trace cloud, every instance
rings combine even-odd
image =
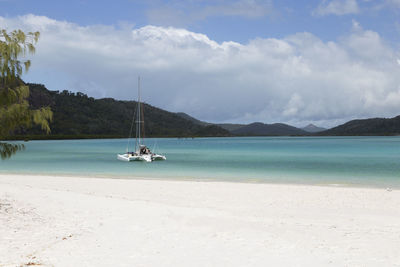
[[[313,15],[323,16],[328,15],[343,15],[354,14],[359,13],[359,7],[357,1],[358,0],[330,0],[332,1],[323,0],[317,8],[313,11]]]
[[[241,0],[229,1],[225,0],[209,1],[194,0],[194,1],[176,1],[171,1],[167,4],[157,6],[148,10],[147,15],[150,23],[158,25],[179,26],[183,26],[212,17],[232,16],[233,17],[242,17],[251,19],[264,17],[273,14],[273,5],[272,0]]]
[[[14,29],[19,28],[31,31],[39,30],[41,34],[30,72],[25,78],[31,81],[43,83],[53,90],[68,90],[84,92],[96,97],[114,97],[120,99],[132,99],[136,97],[137,76],[141,74],[144,101],[171,111],[183,111],[203,120],[214,122],[286,122],[301,126],[311,122],[324,126],[332,126],[350,119],[383,116],[389,117],[400,114],[400,68],[398,63],[399,53],[386,43],[378,33],[363,29],[355,20],[352,32],[335,42],[325,42],[310,33],[298,33],[281,39],[273,38],[257,38],[246,44],[231,42],[218,43],[201,34],[178,28],[150,26],[131,29],[100,25],[84,27],[71,23],[33,15],[11,18],[0,18],[0,28]]]

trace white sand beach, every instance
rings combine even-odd
[[[215,266],[400,266],[400,190],[288,185],[211,182],[146,180],[132,180],[46,176],[4,175],[0,176],[0,266]]]

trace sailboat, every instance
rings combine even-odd
[[[144,120],[143,111],[141,106],[140,83],[140,77],[138,77],[138,98],[136,114],[136,139],[135,143],[134,152],[129,152],[129,147],[132,129],[131,126],[131,130],[126,151],[126,153],[117,155],[117,159],[123,161],[129,162],[130,161],[138,161],[151,162],[157,160],[166,160],[165,156],[151,152],[149,148],[145,145],[143,141],[144,137]],[[132,120],[132,126],[135,120],[135,114]]]

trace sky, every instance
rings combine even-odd
[[[36,54],[28,56],[32,61],[31,69],[22,77],[26,81],[44,84],[50,90],[80,91],[96,98],[109,97],[124,100],[136,99],[138,74],[142,81],[142,98],[149,104],[174,112],[185,112],[203,121],[241,123],[260,122],[269,123],[282,122],[301,127],[311,122],[319,126],[331,127],[355,118],[390,117],[400,115],[400,0],[311,0],[307,1],[271,0],[189,0],[185,1],[137,0],[94,1],[84,0],[57,1],[41,0],[0,0],[0,28],[10,30],[40,31],[41,37],[36,47]]]

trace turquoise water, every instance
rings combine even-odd
[[[163,139],[147,139],[146,143],[151,149],[155,144],[157,152],[167,155],[167,161],[159,161],[150,163],[136,162],[121,162],[116,159],[116,155],[125,151],[127,139],[68,140],[48,141],[31,141],[25,143],[26,150],[18,153],[9,160],[0,161],[0,173],[55,174],[133,178],[138,177],[204,180],[203,179],[249,182],[316,184],[336,184],[350,186],[355,185],[379,187],[393,187],[400,188],[400,137],[244,137],[234,138],[206,138],[184,139],[169,138]]]

